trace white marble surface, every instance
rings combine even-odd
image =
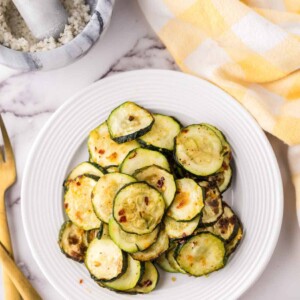
[[[84,87],[95,81],[112,74],[129,70],[145,68],[176,69],[176,66],[168,53],[147,24],[135,1],[129,0],[118,0],[116,5],[110,28],[102,41],[97,43],[87,56],[69,66],[59,70],[44,73],[38,72],[19,74],[9,73],[4,67],[0,67],[0,111],[4,118],[14,148],[17,161],[18,181],[7,195],[7,206],[15,253],[16,261],[44,299],[58,300],[62,299],[41,273],[30,252],[22,227],[20,190],[24,166],[33,142],[41,128],[58,107],[69,97]],[[294,189],[289,179],[289,172],[286,156],[287,148],[279,141],[274,138],[269,137],[279,162],[282,174],[285,192],[285,199],[283,224],[278,244],[268,266],[258,281],[240,299],[300,299],[300,233],[296,217]],[[3,299],[2,292],[2,287],[0,284],[0,299]]]

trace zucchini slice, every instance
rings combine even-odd
[[[128,101],[122,104],[113,110],[110,114],[108,118],[107,123],[111,138],[118,143],[122,143],[134,140],[148,132],[152,127],[154,123],[154,119],[151,113],[137,104]]]
[[[86,238],[85,231],[74,224],[70,221],[66,221],[61,227],[59,235],[59,240],[58,242],[61,250],[67,257],[72,259],[78,262],[82,262],[84,261],[84,257],[88,246],[88,243]]]
[[[204,232],[190,238],[186,243],[179,247],[177,251],[176,260],[181,268],[191,275],[196,276],[202,276],[223,268],[226,262],[225,247],[223,241],[219,238],[212,234],[208,232]]]
[[[64,182],[64,186],[66,186],[67,185],[69,181],[73,180],[77,177],[83,175],[90,175],[101,178],[105,174],[105,170],[98,165],[94,163],[88,162],[83,162],[76,166],[69,174]]]
[[[236,235],[233,240],[228,243],[225,244],[226,254],[228,258],[235,250],[236,250],[240,243],[243,237],[243,229],[241,225],[240,225]]]
[[[180,131],[182,126],[180,124],[175,118],[168,116],[160,114],[153,114],[154,119],[155,121],[150,131],[138,139],[139,143],[143,146],[150,149],[162,151],[164,150],[169,151],[173,151],[174,147],[174,139]]]
[[[178,273],[179,271],[171,266],[166,256],[167,251],[160,255],[155,261],[156,264],[162,269],[167,272],[172,273]]]
[[[158,226],[150,233],[142,235],[140,235],[128,233],[122,230],[118,223],[117,223],[113,217],[109,221],[109,234],[111,238],[115,243],[117,245],[123,250],[129,253],[133,253],[135,252],[142,251],[150,247],[157,239],[160,227]]]
[[[231,167],[229,163],[225,163],[227,160],[225,156],[224,161],[222,167],[217,173],[213,175],[208,177],[208,180],[216,184],[218,188],[221,193],[225,192],[229,187],[231,182],[232,176],[232,171]]]
[[[126,271],[123,275],[116,279],[112,281],[106,282],[102,282],[104,286],[114,290],[121,291],[125,291],[135,287],[141,278],[144,272],[144,264],[138,261],[133,259],[130,255],[127,255],[127,267]]]
[[[156,165],[165,169],[168,171],[170,171],[169,163],[164,155],[157,151],[141,148],[137,148],[128,153],[128,154],[122,163],[120,167],[120,172],[126,174],[131,175],[137,170],[147,166]]]
[[[162,195],[165,201],[165,202],[167,208],[172,202],[175,196],[176,190],[176,186],[175,181],[173,175],[166,170],[158,166],[154,165],[146,167],[145,167],[136,171],[133,175],[138,181],[144,181],[148,183],[150,185],[158,190]]]
[[[113,212],[114,217],[123,230],[129,233],[142,234],[146,234],[152,232],[159,223],[160,223],[164,213],[165,207],[165,203],[161,194],[155,189],[146,183],[144,182],[134,182],[126,185],[118,191],[114,199]]]
[[[221,217],[213,226],[213,233],[219,236],[225,241],[228,243],[234,239],[234,238],[237,234],[239,226],[239,221],[237,217],[230,207],[224,202],[223,203],[223,213]]]
[[[106,167],[106,172],[109,173],[118,173],[119,171],[119,167],[115,165],[110,166]]]
[[[106,223],[102,223],[102,226],[101,226],[99,231],[97,235],[97,238],[100,239],[107,239],[105,238],[111,239],[109,233],[109,229],[107,224]]]
[[[89,230],[99,228],[101,224],[101,222],[97,217],[93,210],[91,198],[92,191],[97,182],[96,180],[92,178],[85,175],[82,175],[69,182],[67,189],[64,196],[64,205],[66,213],[71,221],[79,227],[85,230]]]
[[[169,240],[165,230],[161,230],[159,234],[156,242],[148,248],[146,250],[133,253],[132,252],[132,257],[137,260],[142,261],[147,261],[156,259],[158,257],[169,248]]]
[[[136,148],[140,147],[139,142],[133,141],[121,144],[121,145],[113,141],[110,136],[106,122],[104,122],[96,128],[90,132],[88,140],[88,148],[90,156],[90,161],[96,163],[104,168],[108,167],[112,165],[119,165],[130,151]]]
[[[203,200],[204,196],[202,187],[199,186],[194,180],[187,178],[176,180],[177,190],[174,201],[172,203],[167,212],[168,216],[178,221],[189,221],[199,215],[204,205]]]
[[[182,166],[187,171],[197,176],[207,176],[213,174],[221,168],[224,159],[223,152],[223,146],[221,140],[213,130],[204,125],[199,124],[197,125],[191,125],[182,129],[175,139],[175,158],[178,164]]]
[[[115,196],[120,189],[125,185],[136,181],[134,178],[128,175],[119,173],[110,173],[101,177],[94,188],[92,194],[92,202],[94,210],[98,218],[107,224],[112,213],[113,207],[113,201]]]
[[[190,221],[186,222],[181,221],[177,221],[172,218],[166,216],[164,219],[165,229],[170,239],[179,239],[184,238],[193,234],[193,233],[198,226],[200,221],[200,216],[199,216],[195,218]]]
[[[86,239],[88,244],[90,244],[94,239],[98,238],[102,235],[103,227],[103,223],[101,223],[101,225],[99,229],[94,229],[87,231],[86,232]]]
[[[134,288],[126,291],[127,292],[132,294],[141,293],[141,294],[145,294],[149,293],[155,289],[159,280],[159,275],[158,271],[154,265],[150,262],[145,262],[145,271],[141,279]]]
[[[115,279],[119,277],[126,271],[127,267],[127,258],[125,253],[109,238],[103,239],[94,239],[88,247],[85,258],[85,264],[90,273],[96,280],[107,281]]]
[[[201,218],[201,224],[205,226],[209,226],[212,225],[217,222],[222,215],[223,213],[223,207],[222,198],[220,193],[217,187],[213,187],[209,186],[205,189],[205,193],[204,208],[202,209]]]
[[[168,261],[171,267],[178,271],[179,273],[186,274],[186,271],[181,268],[177,262],[175,258],[176,252],[177,252],[177,248],[180,247],[180,244],[173,242],[170,248],[167,252],[166,255]]]

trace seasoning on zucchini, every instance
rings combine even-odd
[[[151,113],[137,104],[128,101],[122,104],[113,110],[110,114],[108,118],[107,123],[111,138],[118,143],[122,143],[134,140],[141,136],[150,131],[154,123],[154,119]]]
[[[158,114],[153,114],[155,122],[150,131],[138,139],[139,143],[143,146],[150,149],[162,151],[173,151],[174,147],[174,139],[180,131],[181,127],[180,123],[172,117],[164,115]]]
[[[175,158],[178,164],[182,166],[187,171],[197,176],[206,176],[214,173],[221,168],[224,159],[223,152],[223,146],[221,140],[214,131],[205,125],[198,124],[188,126],[182,129],[175,139]]]
[[[197,217],[191,220],[186,222],[182,221],[177,221],[172,218],[166,216],[164,219],[165,229],[170,239],[180,239],[192,235],[196,228],[198,227],[200,219],[200,216]]]
[[[224,243],[221,239],[212,234],[208,232],[204,232],[190,238],[186,243],[179,247],[177,251],[176,260],[180,267],[188,273],[194,276],[202,276],[223,268],[226,262],[226,255]]]
[[[140,261],[148,261],[153,260],[160,256],[163,253],[169,248],[169,240],[165,230],[162,229],[160,232],[158,237],[155,243],[150,246],[150,247],[143,251],[132,253],[132,257]]]
[[[130,255],[127,255],[127,267],[126,272],[116,279],[111,281],[105,282],[106,281],[102,282],[104,286],[114,290],[121,291],[125,291],[135,287],[141,278],[144,272],[144,264],[138,261],[133,259]]]
[[[73,180],[77,177],[83,175],[91,175],[99,178],[103,176],[105,174],[105,170],[98,165],[94,163],[88,162],[83,162],[76,166],[69,174],[64,182],[64,186],[66,186],[67,185],[69,181]]]
[[[126,291],[127,292],[133,294],[139,293],[141,294],[145,294],[149,293],[155,289],[159,280],[159,274],[155,266],[151,262],[147,261],[146,263],[145,261],[145,269],[144,273],[142,277],[135,287],[131,289]]]
[[[225,157],[221,169],[215,174],[208,177],[208,180],[216,184],[220,192],[222,193],[226,191],[230,185],[232,177],[232,170],[228,160],[229,159]]]
[[[240,225],[236,235],[230,242],[225,244],[226,254],[228,257],[236,250],[239,245],[241,240],[242,240],[243,236],[243,229],[241,225]]]
[[[111,238],[115,243],[117,245],[123,250],[129,253],[133,253],[135,252],[142,251],[150,247],[157,239],[159,233],[160,227],[158,226],[151,232],[147,234],[140,235],[128,233],[122,230],[118,223],[117,223],[113,217],[109,221],[109,234]]]
[[[201,224],[204,226],[208,226],[212,225],[217,222],[222,215],[223,213],[223,207],[222,198],[220,193],[217,187],[215,187],[208,185],[205,189],[205,194],[204,207],[201,213]]]
[[[169,208],[167,212],[168,216],[178,221],[189,221],[199,215],[204,205],[203,200],[203,191],[201,187],[193,180],[188,178],[184,178],[182,179],[176,180],[177,190],[174,201]]]
[[[156,165],[165,169],[168,171],[170,171],[169,163],[164,155],[157,151],[149,150],[150,149],[137,148],[128,153],[126,157],[123,161],[120,167],[120,172],[123,173],[131,175],[137,170],[147,166]]]
[[[146,182],[160,192],[164,198],[166,206],[167,207],[171,204],[175,196],[176,190],[176,186],[175,181],[173,175],[166,170],[158,166],[154,165],[150,166],[148,166],[143,168],[136,171],[133,175],[137,180]]]
[[[90,132],[88,140],[88,148],[90,156],[90,161],[96,163],[104,168],[108,167],[112,165],[119,165],[130,151],[136,148],[140,147],[139,143],[135,141],[131,141],[120,145],[111,139],[106,122],[104,122],[96,128]]]
[[[101,221],[98,219],[93,210],[91,198],[92,191],[97,182],[96,180],[85,175],[78,177],[71,181],[69,181],[67,189],[64,196],[64,206],[66,213],[72,222],[82,229],[87,230],[95,229],[100,227]]]
[[[129,233],[144,234],[152,232],[159,223],[160,223],[164,213],[165,207],[165,203],[161,194],[155,189],[146,183],[144,182],[134,182],[126,185],[120,189],[115,197],[113,207],[113,216],[123,230]]]
[[[96,280],[107,281],[115,279],[119,277],[126,271],[127,267],[127,258],[125,253],[110,239],[106,238],[107,239],[94,239],[88,247],[85,258],[85,264],[87,268],[91,274]]]
[[[95,186],[92,193],[92,200],[93,208],[98,218],[104,222],[108,224],[109,219],[112,214],[114,197],[121,188],[128,183],[137,181],[132,177],[128,175],[119,173],[110,173],[101,177]]]
[[[86,233],[84,230],[78,227],[70,221],[66,221],[61,227],[59,235],[59,240],[58,242],[62,252],[67,256],[67,257],[79,262],[83,262],[85,254],[88,244],[85,233]]]

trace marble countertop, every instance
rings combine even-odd
[[[36,264],[30,252],[22,226],[20,192],[24,167],[31,147],[38,133],[48,119],[63,102],[68,98],[84,87],[100,79],[117,73],[135,69],[149,68],[168,69],[177,69],[172,58],[147,24],[136,2],[131,0],[118,0],[116,4],[111,24],[106,35],[84,58],[69,66],[58,70],[46,72],[35,72],[20,74],[16,72],[12,72],[0,66],[0,111],[4,118],[14,149],[17,163],[18,181],[7,194],[7,209],[15,253],[15,259],[25,274],[45,300],[58,300],[63,299],[47,281]],[[285,197],[283,224],[278,244],[268,266],[257,282],[240,298],[242,299],[300,299],[300,233],[296,217],[294,189],[290,181],[290,177],[286,155],[288,148],[275,138],[268,136],[273,147],[280,165],[284,185]],[[3,288],[0,284],[0,299],[3,299]]]

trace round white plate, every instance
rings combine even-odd
[[[210,83],[179,72],[155,70],[144,70],[124,73],[100,81],[90,86],[67,101],[52,117],[40,133],[32,149],[24,175],[22,190],[22,215],[27,238],[36,261],[47,278],[58,291],[67,299],[174,299],[232,299],[238,297],[255,282],[266,266],[276,245],[281,225],[283,208],[282,183],[276,159],[266,136],[252,117],[231,97]],[[229,261],[225,268],[206,277],[194,278],[179,274],[168,274],[163,272],[156,290],[147,296],[142,295],[130,296],[118,294],[99,287],[90,277],[84,266],[67,259],[61,253],[57,243],[58,232],[65,219],[62,202],[63,189],[61,184],[69,171],[78,163],[88,159],[86,141],[89,131],[105,120],[112,109],[127,100],[132,100],[152,111],[175,116],[184,124],[207,122],[215,125],[225,133],[233,149],[234,165],[234,176],[231,188],[224,194],[224,200],[232,206],[242,221],[245,231],[245,237],[239,248]],[[79,279],[83,279],[83,284],[79,284]]]

